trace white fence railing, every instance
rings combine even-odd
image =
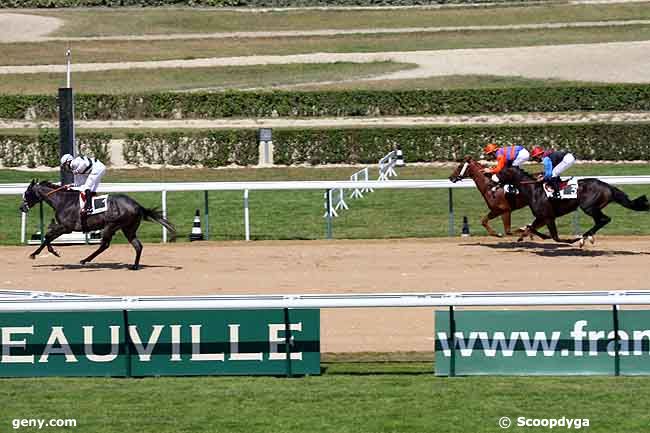
[[[163,214],[166,215],[167,205],[167,192],[203,191],[205,199],[205,209],[208,210],[208,191],[242,191],[244,207],[246,240],[250,240],[250,215],[248,205],[249,191],[290,190],[338,190],[389,189],[449,189],[449,217],[450,235],[453,234],[454,218],[452,189],[463,188],[475,188],[474,181],[468,180],[454,183],[446,179],[434,179],[432,180],[395,180],[373,181],[260,181],[238,182],[184,182],[162,183],[106,183],[101,185],[100,190],[105,193],[138,192],[160,192]],[[650,174],[641,176],[599,176],[598,179],[613,185],[650,185]],[[0,195],[22,195],[28,185],[27,183],[13,184],[0,184]],[[167,232],[163,227],[163,241],[167,241]],[[209,225],[208,216],[204,214],[207,229]],[[24,221],[22,225],[24,231]],[[580,179],[585,177],[576,177]]]
[[[294,309],[319,308],[426,307],[520,306],[573,306],[650,305],[650,290],[632,290],[630,291],[591,291],[587,292],[571,291],[541,292],[475,292],[453,293],[380,293],[338,294],[230,295],[206,296],[160,296],[138,297],[91,297],[85,298],[59,297],[45,297],[5,299],[0,298],[0,311],[87,311],[110,310],[185,310],[208,309],[271,309],[290,308]]]

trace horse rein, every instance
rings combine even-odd
[[[47,198],[48,197],[55,193],[67,188],[67,185],[64,185],[51,191],[46,194]]]

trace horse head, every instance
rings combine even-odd
[[[41,201],[41,199],[35,190],[35,185],[37,185],[37,181],[33,179],[29,185],[23,195],[23,201],[20,207],[20,212],[26,213],[35,205]]]
[[[469,168],[474,165],[478,164],[472,157],[468,155],[464,159],[454,171],[450,176],[449,179],[451,182],[455,183],[462,180],[463,178],[468,177],[469,173]]]
[[[449,178],[451,182],[455,183],[464,179],[467,175],[467,170],[474,161],[471,156],[467,155],[454,171]]]

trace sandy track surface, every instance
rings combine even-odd
[[[94,247],[64,247],[61,260],[47,254],[32,262],[27,256],[33,247],[0,247],[1,274],[0,287],[6,289],[25,289],[117,295],[155,295],[297,293],[486,291],[553,290],[599,290],[648,289],[647,269],[650,252],[650,237],[632,238],[597,238],[597,244],[585,250],[543,242],[515,244],[511,241],[485,238],[361,241],[238,242],[167,245],[145,245],[143,256],[144,269],[135,273],[125,268],[134,256],[129,245],[115,245],[97,259],[97,263],[84,266],[77,265],[78,260],[89,254]],[[433,316],[431,309],[340,309],[322,311],[322,330],[323,350],[332,352],[417,350],[428,351],[432,349]]]
[[[63,20],[57,18],[17,13],[0,13],[0,42],[22,42],[39,40],[58,29],[64,24]]]
[[[252,56],[221,58],[113,63],[88,63],[75,65],[74,72],[137,69],[214,67],[219,66],[238,66],[272,64],[288,64],[391,61],[418,64],[417,68],[384,75],[373,79],[399,79],[422,78],[436,76],[473,74],[478,75],[519,76],[531,78],[615,82],[632,82],[641,83],[650,82],[650,55],[650,41],[528,47],[398,52],[368,53],[320,53],[279,56]],[[0,66],[0,74],[55,73],[65,73],[65,65],[37,65],[33,66]]]
[[[327,127],[372,126],[453,125],[510,124],[556,124],[579,123],[611,123],[646,122],[650,121],[650,112],[624,113],[586,113],[537,113],[494,115],[419,116],[403,117],[352,117],[295,119],[291,118],[221,119],[150,120],[113,120],[109,121],[89,120],[75,120],[75,126],[79,128],[99,128],[104,129],[145,127],[151,129],[162,129],[166,128],[183,129],[205,128],[216,129],[274,127],[272,128],[293,127]],[[21,128],[58,128],[58,122],[41,122],[0,120],[0,129]]]

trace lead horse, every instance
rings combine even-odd
[[[650,205],[646,196],[644,195],[632,200],[621,190],[596,178],[578,179],[577,199],[552,199],[548,198],[544,189],[543,183],[521,169],[514,167],[502,171],[499,176],[501,183],[515,184],[527,199],[535,220],[522,231],[520,241],[532,232],[537,234],[536,229],[547,226],[551,236],[556,242],[569,243],[580,242],[580,247],[584,246],[586,239],[594,244],[594,234],[611,221],[611,218],[604,214],[602,210],[611,202],[615,202],[630,210],[650,212]],[[559,237],[556,225],[554,220],[579,208],[594,219],[594,226],[580,236],[572,239],[563,239]]]
[[[106,212],[87,216],[83,222],[80,216],[80,208],[79,191],[64,189],[60,186],[46,181],[37,182],[33,179],[25,192],[20,210],[26,213],[32,207],[40,202],[45,202],[55,210],[55,223],[51,225],[44,237],[44,241],[30,256],[33,260],[45,248],[55,256],[60,257],[57,251],[52,247],[51,242],[61,235],[75,231],[90,231],[102,229],[102,236],[99,248],[89,256],[79,262],[83,265],[88,263],[108,248],[113,237],[120,228],[136,253],[135,262],[129,269],[138,270],[143,247],[137,236],[137,231],[142,219],[157,222],[173,233],[176,231],[173,225],[163,217],[161,213],[155,209],[146,209],[130,197],[120,194],[110,195]]]
[[[488,221],[500,216],[503,222],[505,234],[511,235],[511,212],[529,205],[524,195],[520,194],[506,194],[503,188],[499,187],[497,183],[491,181],[489,177],[483,172],[484,167],[470,156],[466,156],[464,160],[449,177],[450,181],[455,183],[466,177],[470,177],[475,183],[478,189],[482,195],[490,211],[481,219],[481,223],[491,236],[501,237],[502,235],[493,230]]]

